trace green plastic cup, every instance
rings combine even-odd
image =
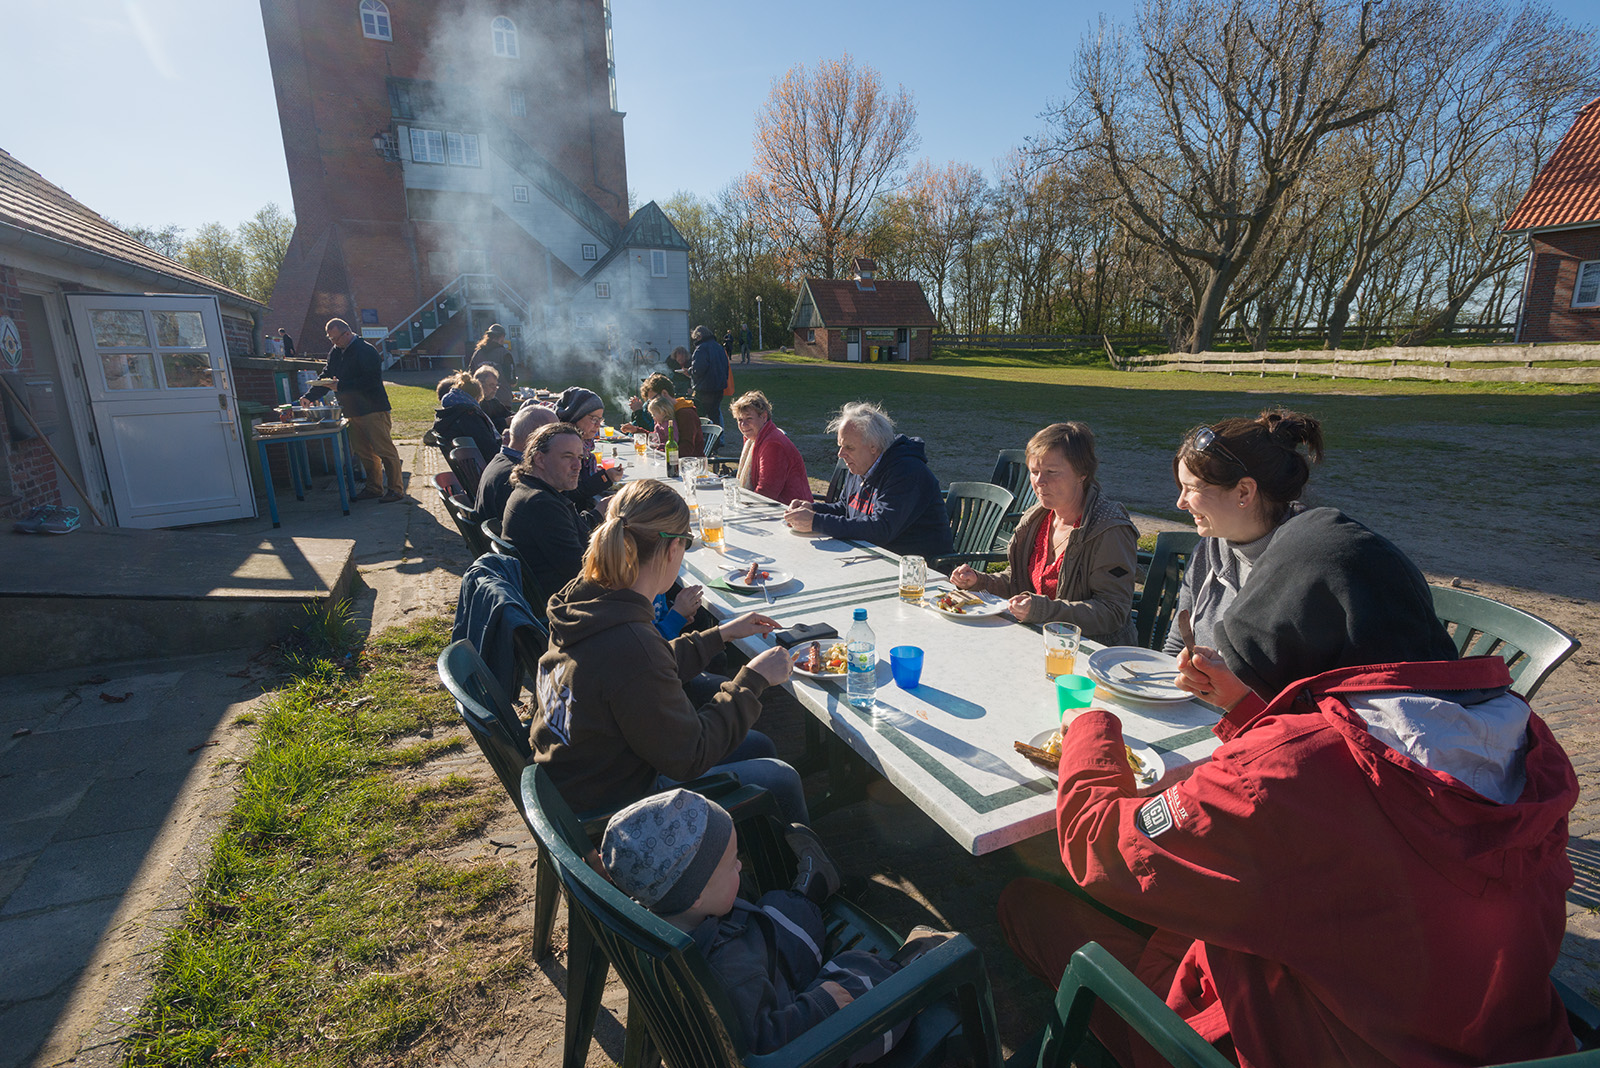
[[[1087,676],[1072,674],[1059,676],[1055,681],[1056,687],[1058,710],[1062,715],[1075,710],[1086,708],[1092,703],[1096,682]]]

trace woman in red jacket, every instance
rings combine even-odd
[[[786,506],[800,501],[809,504],[813,499],[803,460],[797,447],[773,421],[771,402],[759,391],[750,391],[734,401],[730,407],[739,429],[745,439],[738,467],[738,480],[741,486]]]

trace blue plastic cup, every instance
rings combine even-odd
[[[896,683],[903,689],[912,689],[918,686],[922,668],[924,652],[921,648],[913,646],[901,646],[890,649],[890,660],[892,675]]]

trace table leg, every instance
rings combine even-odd
[[[344,450],[342,446],[340,433],[331,436],[336,465],[335,474],[335,481],[338,487],[342,511],[345,516],[350,515],[350,499],[346,492],[346,484],[344,478],[345,465],[344,460]]]
[[[812,819],[865,799],[868,785],[881,776],[842,740],[829,731],[825,736],[828,787],[822,797],[815,800],[808,800],[808,809]]]
[[[269,508],[269,514],[274,528],[280,527],[279,513],[276,504],[271,470],[269,464],[265,439],[257,439],[261,470],[266,491]]]
[[[342,446],[343,463],[341,469],[343,477],[348,488],[348,494],[352,499],[356,493],[354,473],[354,459],[353,450],[349,441],[347,428],[341,428],[338,436]]]
[[[309,488],[309,471],[307,471],[306,486],[302,485],[301,470],[301,464],[304,457],[304,442],[292,441],[286,442],[288,464],[290,469],[292,484],[297,500],[303,501],[305,488]]]

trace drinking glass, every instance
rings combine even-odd
[[[684,479],[685,489],[684,496],[690,512],[691,522],[695,520],[698,514],[699,504],[694,481],[685,473]]]
[[[723,491],[724,507],[730,512],[740,509],[742,506],[741,489],[737,478],[723,478],[722,483]]]
[[[913,689],[918,686],[925,652],[920,647],[910,646],[900,646],[890,649],[890,661],[892,674],[895,681],[902,689]]]
[[[902,601],[914,603],[922,601],[925,592],[927,571],[925,558],[915,555],[909,555],[901,558],[899,576],[899,595]]]
[[[680,470],[683,481],[688,485],[693,486],[703,472],[704,468],[704,460],[696,457],[680,457]]]
[[[634,433],[633,440],[635,455],[642,460],[646,454],[648,446],[648,434],[644,433]]]
[[[703,542],[708,547],[720,553],[725,546],[725,530],[723,516],[720,509],[711,506],[699,507],[699,523]]]
[[[1070,712],[1086,708],[1092,703],[1095,687],[1095,681],[1087,676],[1072,674],[1063,674],[1055,680],[1057,694],[1058,712],[1063,716]]]
[[[1048,679],[1053,679],[1074,673],[1076,656],[1081,637],[1081,630],[1076,624],[1058,623],[1044,624],[1043,631],[1045,650],[1045,672]]]

